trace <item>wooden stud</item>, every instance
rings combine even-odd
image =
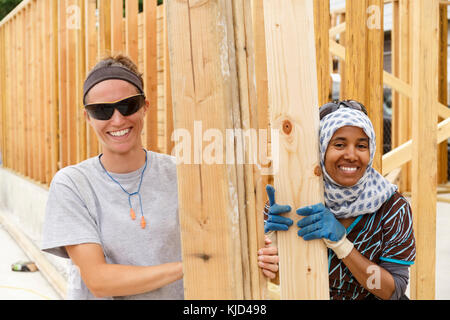
[[[191,134],[212,130],[219,136],[226,137],[225,129],[239,128],[240,110],[238,92],[236,62],[233,48],[235,44],[233,26],[232,3],[227,1],[189,3],[185,2],[169,1],[167,7],[168,31],[175,128],[179,130],[184,129]],[[243,173],[236,164],[216,163],[199,163],[203,159],[201,150],[194,149],[194,164],[179,164],[177,168],[179,187],[180,219],[182,234],[185,298],[190,299],[244,299],[245,279],[242,275],[243,264],[240,217],[244,213],[241,202],[243,190],[238,183],[238,175]],[[202,130],[194,125],[194,121],[201,123]],[[219,255],[216,248],[221,248]]]
[[[269,87],[269,97],[271,108],[271,127],[280,131],[279,152],[279,166],[275,175],[276,202],[290,205],[294,210],[287,215],[296,223],[298,219],[294,209],[307,205],[323,202],[323,178],[314,174],[314,169],[319,165],[318,134],[319,125],[317,75],[313,13],[313,1],[286,1],[264,0],[264,9]],[[327,251],[322,240],[305,241],[297,235],[296,227],[277,234],[280,260],[280,286],[282,299],[329,299]],[[279,142],[272,139],[272,144]],[[307,155],[304,150],[309,150]]]
[[[79,10],[78,13],[79,24],[74,31],[76,47],[76,71],[75,94],[74,105],[76,120],[76,126],[77,138],[76,142],[77,148],[77,164],[87,158],[87,125],[84,114],[83,105],[83,86],[86,75],[85,67],[86,63],[86,55],[85,57],[86,49],[86,42],[85,38],[86,34],[85,30],[86,24],[84,23],[85,19],[85,0],[76,0],[75,4]]]
[[[150,150],[157,152],[158,151],[158,107],[157,102],[158,98],[157,85],[158,80],[157,77],[157,5],[156,1],[144,1],[144,12],[143,10],[144,21],[143,26],[144,30],[143,35],[144,45],[143,43],[144,51],[143,55],[144,63],[144,82],[146,95],[147,99],[150,103],[146,118],[146,137],[147,143],[146,147]],[[165,74],[168,74],[168,69],[164,69],[166,70]],[[166,90],[165,97],[166,97],[168,93]]]
[[[98,0],[99,12],[99,51],[98,56],[101,57],[109,56],[111,53],[111,0]]]
[[[72,10],[76,7],[76,0],[65,0],[67,7],[66,11],[63,17],[63,23],[66,23],[67,32],[66,35],[67,48],[66,63],[67,81],[66,85],[67,99],[67,118],[65,119],[68,131],[67,133],[68,139],[66,142],[68,145],[68,165],[75,165],[78,161],[78,151],[77,142],[78,138],[77,125],[78,120],[77,115],[77,48],[78,21],[77,12]]]
[[[315,32],[316,44],[317,66],[318,87],[319,93],[319,106],[331,101],[331,86],[332,82],[331,79],[329,62],[330,58],[329,45],[329,32],[331,20],[330,17],[330,4],[329,0],[316,0],[314,3],[314,14]]]
[[[113,53],[118,53],[124,51],[123,42],[124,42],[123,37],[123,22],[124,20],[123,15],[124,7],[123,0],[112,0],[111,3],[111,49]]]
[[[85,0],[85,33],[86,31],[85,39],[86,43],[85,47],[86,53],[85,64],[85,74],[87,75],[90,70],[94,67],[97,61],[98,52],[98,48],[97,39],[98,38],[96,24],[96,17],[95,13],[96,9],[96,4],[97,0]],[[89,124],[87,127],[86,137],[87,149],[87,156],[88,158],[96,156],[99,152],[99,147],[96,135],[94,131]]]
[[[131,58],[134,63],[138,64],[138,4],[138,0],[125,0],[126,6],[126,49],[127,55]]]
[[[446,110],[450,113],[450,109],[448,107],[448,83],[447,79],[448,69],[447,70],[448,58],[448,10],[447,6],[443,6],[441,5],[439,9],[439,68],[438,66],[439,74],[438,90],[439,92],[439,102],[443,104]],[[448,183],[448,142],[443,142],[438,147],[438,184]],[[439,121],[446,119],[439,116]]]
[[[436,219],[437,159],[436,100],[438,96],[438,46],[439,0],[415,0],[412,7],[414,41],[412,45],[412,85],[413,89],[412,108],[413,145],[412,150],[412,173],[412,209],[414,220],[414,229],[416,241],[416,261],[411,270],[411,298],[416,299],[435,299],[436,228]]]
[[[68,110],[67,85],[68,81],[67,68],[67,35],[65,15],[66,15],[66,0],[58,1],[58,32],[59,36],[58,41],[58,63],[59,61],[58,69],[59,81],[58,85],[59,89],[59,106],[58,104],[59,124],[60,147],[59,162],[58,166],[60,169],[69,165],[68,150],[68,135],[67,118]]]

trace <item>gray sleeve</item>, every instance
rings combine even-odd
[[[43,227],[41,249],[46,252],[65,258],[69,258],[64,246],[73,245],[84,243],[101,243],[96,221],[93,215],[88,210],[73,181],[65,174],[58,173],[53,179],[50,187]]]
[[[390,299],[391,300],[399,300],[405,293],[409,280],[409,265],[403,265],[391,262],[381,261],[378,265],[385,269],[393,276],[395,284],[395,290]]]

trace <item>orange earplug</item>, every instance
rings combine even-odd
[[[130,215],[132,220],[135,220],[136,219],[136,215],[133,209],[131,207],[130,209]]]
[[[146,225],[146,222],[143,216],[141,218],[141,228],[144,229],[145,229]]]

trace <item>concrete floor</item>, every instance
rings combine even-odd
[[[59,300],[61,299],[54,289],[49,284],[39,271],[33,272],[15,272],[11,271],[11,264],[20,261],[29,261],[29,259],[22,250],[11,237],[0,223],[0,242],[1,246],[0,255],[0,300]]]

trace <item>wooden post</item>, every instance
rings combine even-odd
[[[167,15],[167,5],[164,8],[164,20],[163,18],[164,25],[163,29],[164,45],[164,96],[165,118],[164,136],[165,140],[165,150],[167,154],[171,154],[174,144],[172,140],[172,134],[174,129],[173,110],[171,83],[170,72],[170,64],[169,47],[168,38]]]
[[[86,75],[95,65],[97,61],[98,51],[98,46],[97,41],[98,37],[96,23],[96,17],[95,13],[96,9],[96,0],[85,0],[85,39],[86,43],[85,48],[86,51],[85,56],[85,71]],[[91,126],[87,125],[86,131],[87,149],[87,157],[89,158],[95,156],[99,153],[99,144],[95,133]],[[118,43],[114,42],[114,50],[117,50],[116,44]],[[114,31],[114,36],[116,36],[116,31]]]
[[[314,171],[319,165],[318,134],[319,123],[317,77],[313,13],[313,0],[293,1],[264,0],[264,6],[270,107],[272,128],[280,131],[278,170],[275,175],[276,202],[289,205],[294,209],[288,216],[296,222],[299,218],[295,211],[298,207],[323,202],[323,177],[315,175]],[[322,239],[307,242],[297,236],[297,230],[294,226],[287,232],[281,232],[277,234],[280,259],[280,286],[282,299],[329,299],[327,251]],[[272,144],[279,142],[272,139]]]
[[[157,85],[157,5],[156,1],[144,1],[144,6],[143,10],[144,19],[143,26],[144,30],[143,34],[144,40],[143,48],[144,52],[143,56],[144,64],[144,81],[146,96],[150,103],[150,107],[147,113],[146,126],[146,131],[147,149],[154,151],[158,151],[158,132],[157,119],[158,109],[157,102],[158,98]]]
[[[123,0],[112,0],[111,3],[111,50],[113,54],[120,53],[124,51],[123,44],[123,20],[124,22],[123,13],[124,8],[123,4]]]
[[[377,150],[374,159],[373,166],[376,170],[381,171],[381,159],[383,152],[383,51],[384,43],[383,20],[384,4],[383,0],[347,0],[346,5],[346,57],[345,64],[346,68],[345,75],[345,92],[343,98],[356,100],[362,103],[366,106],[376,134],[376,146]]]
[[[331,86],[330,63],[329,40],[329,31],[331,22],[330,13],[330,0],[316,0],[314,3],[314,15],[316,46],[317,64],[318,86],[319,96],[318,100],[320,106],[330,101],[331,99]]]
[[[125,0],[126,8],[126,50],[127,54],[137,66],[138,63],[138,4],[138,0]]]
[[[399,78],[409,84],[412,84],[412,42],[413,35],[412,30],[412,2],[408,0],[399,0],[399,57]],[[411,129],[412,114],[411,105],[411,98],[407,97],[404,95],[400,95],[399,100],[399,106],[398,110],[395,114],[398,119],[394,122],[396,125],[394,129],[397,133],[397,141],[394,147],[400,146],[402,144],[411,139],[412,130]],[[411,162],[410,162],[402,166],[401,178],[399,187],[401,192],[407,191],[411,191]]]
[[[414,39],[412,46],[412,86],[413,90],[412,107],[413,148],[412,167],[412,209],[414,220],[414,228],[416,240],[416,262],[411,271],[411,295],[413,299],[435,299],[436,226],[437,156],[437,130],[436,121],[437,117],[438,77],[438,24],[439,0],[414,0],[412,8],[412,12],[414,24],[412,32]]]
[[[177,135],[182,137],[174,148],[179,162],[177,166],[180,221],[181,225],[185,294],[185,299],[238,299],[249,298],[250,279],[244,275],[250,259],[249,255],[256,255],[256,251],[245,254],[246,241],[255,240],[240,238],[249,235],[242,231],[245,220],[245,203],[251,195],[246,193],[244,181],[245,173],[236,153],[240,149],[234,145],[242,145],[242,138],[234,134],[236,129],[241,129],[241,121],[245,106],[239,101],[239,90],[243,80],[237,73],[235,31],[243,25],[234,26],[233,5],[239,4],[224,0],[216,1],[170,1],[166,3],[173,107],[174,113],[174,125]],[[203,139],[212,142],[203,149]],[[193,144],[195,152],[190,152]]]

